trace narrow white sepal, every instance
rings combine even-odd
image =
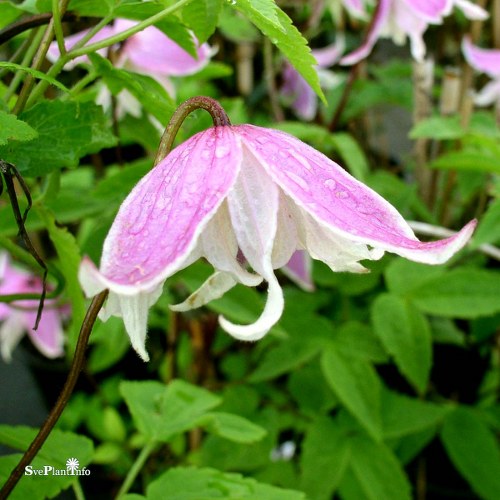
[[[220,298],[237,283],[230,273],[224,272],[216,272],[211,276],[194,292],[184,301],[181,303],[169,306],[171,310],[178,312],[182,312],[201,307],[213,300]]]

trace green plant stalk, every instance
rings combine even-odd
[[[76,97],[84,88],[95,80],[99,76],[95,71],[91,71],[76,83],[71,89],[71,94],[65,94],[60,100],[66,101],[72,97]]]
[[[30,40],[30,43],[21,62],[21,66],[26,66],[30,65],[33,58],[39,45],[40,44],[44,34],[44,29],[40,29],[34,32],[33,37],[31,36],[27,39]],[[9,100],[15,93],[25,73],[19,70],[14,76],[8,88],[3,97],[5,103],[8,104]]]
[[[26,466],[30,464],[48,437],[57,422],[65,407],[72,393],[84,364],[86,349],[90,335],[98,314],[108,294],[107,289],[94,297],[88,309],[80,330],[80,333],[73,360],[68,377],[62,390],[53,408],[33,441],[17,465],[12,472],[0,491],[0,500],[6,499],[15,487],[22,476]]]
[[[52,10],[54,31],[59,50],[62,55],[66,54],[66,50],[64,42],[64,36],[61,21],[61,14],[59,8],[59,0],[52,0]]]
[[[130,488],[149,457],[156,447],[157,443],[153,441],[146,444],[141,450],[139,454],[129,470],[121,487],[117,494],[116,499],[118,500],[126,494]]]
[[[179,0],[175,4],[152,16],[140,22],[136,25],[124,31],[98,42],[82,47],[77,46],[82,45],[86,42],[85,38],[57,61],[48,72],[47,75],[55,78],[66,64],[74,58],[85,55],[110,46],[120,42],[161,20],[193,0]],[[27,104],[32,105],[34,101],[40,97],[47,87],[48,83],[41,80],[32,92]],[[94,35],[89,32],[86,37]],[[96,26],[101,26],[102,22]],[[105,24],[109,22],[110,17]]]
[[[85,496],[79,480],[77,475],[77,477],[75,481],[74,481],[72,485],[73,491],[75,495],[76,500],[85,500]]]

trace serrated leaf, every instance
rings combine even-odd
[[[434,427],[440,423],[451,409],[449,406],[439,405],[402,395],[393,391],[385,390],[382,393],[382,408],[381,412],[384,438],[389,439],[398,438],[427,430]]]
[[[125,381],[120,384],[120,390],[138,428],[148,440],[167,442],[175,435],[186,431],[197,426],[200,418],[210,410],[221,403],[221,399],[207,390],[197,387],[180,380],[175,380],[167,386],[158,382],[153,381],[135,382]]]
[[[58,168],[77,166],[79,159],[87,154],[96,152],[105,147],[110,147],[116,143],[101,107],[89,102],[83,103],[55,101],[42,101],[21,114],[20,118],[39,133],[38,137],[28,142],[10,143],[4,146],[0,146],[0,157],[14,164],[23,176],[40,176],[45,175]]]
[[[192,29],[197,38],[200,43],[204,43],[214,32],[217,25],[222,6],[222,0],[197,0],[191,2],[182,9],[182,18],[186,25]]]
[[[328,383],[337,397],[366,431],[376,440],[380,440],[382,436],[380,414],[380,397],[381,385],[380,380],[373,368],[368,362],[343,356],[335,349],[331,347],[324,351],[321,360],[322,371]]]
[[[198,419],[198,424],[206,429],[211,433],[232,441],[242,443],[252,443],[261,440],[266,434],[266,430],[259,426],[240,416],[229,413],[219,412],[211,412],[204,415]]]
[[[18,141],[28,141],[34,139],[38,136],[38,132],[31,127],[26,123],[19,119],[14,115],[1,110],[0,111],[0,145],[4,145],[13,140]]]
[[[316,93],[326,104],[326,100],[320,86],[318,74],[315,68],[316,62],[305,39],[293,24],[289,17],[280,9],[275,4],[274,0],[239,0],[230,6],[241,12],[286,56],[289,61]],[[270,18],[266,17],[266,12],[268,16],[274,8],[274,12]]]
[[[323,416],[312,423],[306,431],[305,438],[302,445],[301,464],[301,488],[307,493],[309,497],[318,500],[327,500],[331,498],[334,491],[338,486],[343,476],[349,461],[350,455],[349,438],[345,429],[340,426],[338,421]]]
[[[483,500],[498,500],[500,496],[500,449],[494,433],[479,419],[473,411],[463,407],[459,407],[446,418],[441,435],[443,443],[452,462],[469,483],[473,489]]]
[[[382,294],[377,297],[372,305],[371,311],[374,330],[388,353],[392,355],[399,370],[420,393],[424,392],[427,386],[432,362],[432,342],[430,328],[426,318],[411,304],[397,296],[389,294]]]
[[[426,281],[422,286],[414,288],[408,296],[421,312],[448,317],[471,319],[494,314],[500,311],[500,273],[488,270],[472,269],[457,269],[448,272],[444,275]]]
[[[355,493],[355,496],[348,495],[344,496],[343,484],[341,482],[341,497],[350,500],[365,498],[369,500],[411,500],[411,486],[399,462],[390,449],[382,443],[377,443],[366,437],[360,436],[354,436],[350,441],[351,454],[349,464],[349,469],[356,484],[359,493]],[[350,475],[346,475],[347,480]]]
[[[31,68],[14,63],[10,62],[0,61],[0,68],[4,68],[13,71],[23,71],[29,74],[35,78],[46,81],[52,85],[67,93],[71,93],[70,89],[69,89],[61,83],[42,72]]]
[[[69,341],[70,348],[73,349],[76,345],[80,328],[84,318],[86,310],[84,297],[78,279],[78,271],[81,259],[79,248],[74,237],[66,228],[57,226],[53,215],[48,209],[38,206],[36,210],[38,214],[43,221],[58,255],[60,268],[65,280],[65,289],[71,303],[72,320]]]
[[[214,498],[220,498],[250,500],[264,499],[269,500],[305,500],[305,495],[301,492],[279,488],[259,482],[252,478],[246,478],[239,474],[222,472],[218,470],[209,468],[198,468],[179,467],[172,468],[150,483],[147,489],[147,500],[155,500],[166,497],[170,500],[188,500],[199,499],[208,500]]]

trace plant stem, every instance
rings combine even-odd
[[[79,480],[77,476],[77,479],[73,482],[72,486],[75,496],[76,500],[85,500],[85,496],[83,491]]]
[[[55,35],[59,50],[63,56],[66,52],[64,41],[64,36],[62,28],[61,19],[61,13],[59,9],[59,0],[52,0],[52,10],[54,30]]]
[[[225,126],[230,125],[230,121],[222,106],[215,100],[209,97],[203,96],[197,96],[187,100],[180,105],[174,113],[167,126],[162,136],[157,154],[154,163],[155,166],[168,155],[171,149],[176,135],[184,120],[190,113],[198,109],[203,109],[209,112],[213,120],[214,126]]]
[[[264,52],[264,70],[265,80],[274,120],[277,122],[282,122],[285,118],[284,113],[279,103],[278,93],[276,87],[274,67],[272,53],[272,45],[269,39],[265,37],[263,46]]]
[[[21,478],[26,466],[30,464],[44,443],[57,422],[65,407],[72,393],[81,371],[85,360],[85,354],[88,341],[98,314],[108,294],[107,289],[94,297],[88,309],[81,328],[72,364],[65,384],[53,408],[33,441],[17,465],[0,491],[0,500],[6,499]]]
[[[132,466],[129,470],[121,487],[117,494],[116,498],[117,500],[126,494],[130,488],[152,452],[153,452],[156,446],[156,442],[151,441],[144,446],[134,462]]]

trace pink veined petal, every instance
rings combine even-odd
[[[396,3],[394,9],[394,16],[396,24],[403,32],[407,34],[410,40],[412,57],[417,61],[421,62],[424,58],[426,50],[425,44],[423,39],[423,35],[428,26],[427,22],[417,14],[407,7],[400,3]]]
[[[417,16],[430,23],[440,23],[446,11],[449,0],[398,0],[401,2],[406,3],[406,6],[402,6],[403,10],[408,8],[414,11]]]
[[[369,55],[373,48],[389,18],[392,0],[380,0],[370,30],[367,35],[364,43],[357,49],[341,59],[339,64],[348,65],[355,64]]]
[[[479,71],[484,72],[491,77],[500,77],[500,50],[496,49],[485,49],[478,47],[471,42],[470,37],[467,36],[463,38],[462,45],[462,50],[465,57],[470,66]]]
[[[115,34],[115,28],[111,26],[105,26],[100,30],[87,42],[87,45],[101,41]],[[85,30],[75,34],[65,37],[65,47],[67,51],[72,49],[72,47],[84,37],[90,30]],[[55,41],[50,44],[46,57],[49,61],[56,62],[61,56],[57,42]],[[74,68],[78,64],[89,62],[88,56],[80,56],[67,63],[64,67],[67,70]],[[97,53],[104,57],[106,56],[108,49],[107,48],[97,50]]]
[[[294,282],[303,289],[307,291],[314,291],[315,288],[311,278],[311,259],[306,250],[296,250],[285,267],[281,267],[281,271]]]
[[[234,184],[241,162],[241,149],[230,127],[213,127],[192,137],[176,148],[141,180],[123,203],[104,243],[100,272],[94,270],[83,260],[79,278],[88,296],[105,288],[123,295],[132,295],[153,290],[183,266],[196,246],[197,239],[215,213]]]
[[[297,139],[283,132],[247,125],[237,127],[248,146],[272,178],[294,202],[324,227],[336,234],[352,241],[366,244],[376,248],[389,251],[415,261],[432,264],[442,263],[463,247],[473,232],[476,222],[472,221],[453,237],[435,242],[425,243],[418,240],[409,226],[397,210],[378,194],[355,179],[329,158]]]
[[[27,311],[23,313],[24,329],[28,334],[32,342],[39,351],[45,356],[50,359],[62,356],[64,353],[63,344],[64,346],[64,332],[62,326],[60,313],[57,309],[53,309],[49,307],[45,307],[37,331],[33,330],[32,328],[36,318],[36,311]]]
[[[468,19],[475,20],[484,20],[488,18],[490,14],[486,10],[470,1],[466,0],[454,0],[454,4],[461,10]]]
[[[0,324],[0,354],[5,362],[10,362],[12,359],[12,353],[15,348],[25,333],[23,322],[22,313],[16,310],[12,310],[8,318]]]
[[[236,338],[243,340],[257,340],[263,337],[280,318],[284,307],[283,293],[273,271],[272,264],[272,252],[276,235],[279,204],[279,190],[259,164],[257,159],[247,149],[244,140],[242,144],[243,154],[242,167],[234,186],[228,195],[228,201],[229,211],[239,247],[252,268],[268,282],[268,298],[263,312],[254,324],[246,325],[237,325],[230,322],[225,317],[219,317],[221,327]],[[242,127],[232,127],[239,132]]]
[[[290,105],[298,117],[308,121],[313,119],[316,114],[317,108],[317,97],[315,93],[309,85],[295,69],[292,65],[287,62],[283,70],[283,84],[280,90],[281,95],[291,103]]]
[[[183,76],[193,74],[203,68],[208,62],[211,55],[211,49],[207,44],[203,44],[197,48],[197,58],[194,58],[156,27],[151,26],[133,36],[127,40],[123,52],[123,57],[129,60],[135,69],[141,72],[152,74],[159,74],[175,76]]]
[[[323,48],[317,49],[313,49],[311,52],[317,62],[318,66],[323,68],[327,68],[333,65],[339,61],[345,49],[345,38],[343,34],[338,34],[335,42]]]
[[[488,106],[500,101],[500,79],[495,79],[484,86],[474,97],[474,101],[477,106]]]
[[[293,254],[299,246],[297,230],[296,224],[288,207],[286,196],[280,191],[277,229],[272,252],[272,265],[274,269],[279,269],[286,265],[290,260]]]

